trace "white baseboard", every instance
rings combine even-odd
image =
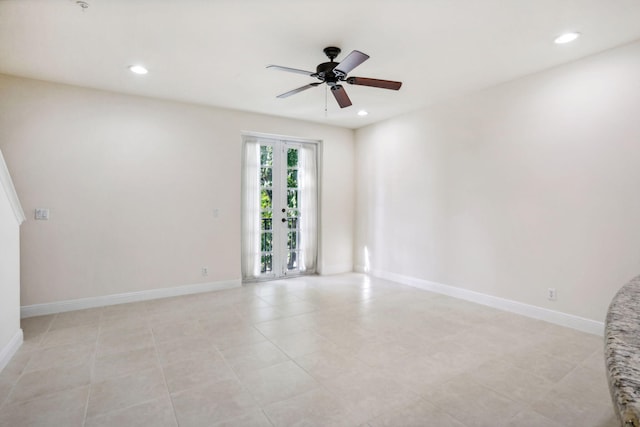
[[[77,310],[98,307],[141,301],[193,294],[221,290],[226,289],[237,288],[241,286],[241,279],[236,280],[220,281],[149,290],[87,298],[31,305],[21,307],[21,318],[25,318]]]
[[[353,272],[353,264],[341,264],[338,265],[323,266],[321,272],[320,270],[320,275],[331,275],[347,273]]]
[[[581,317],[498,297],[443,284],[384,271],[376,270],[368,272],[372,276],[396,282],[428,291],[438,293],[480,304],[532,318],[545,321],[600,336],[604,336],[604,323]],[[356,271],[365,272],[361,266],[356,266]]]
[[[21,346],[23,342],[23,333],[22,329],[18,329],[18,330],[5,346],[0,350],[0,372],[4,369]]]

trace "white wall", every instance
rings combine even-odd
[[[455,100],[442,105],[364,128],[356,132],[357,219],[355,255],[357,266],[383,275],[389,273],[439,283],[603,322],[611,297],[626,281],[640,273],[640,73],[640,43],[635,43]],[[547,301],[546,290],[557,288],[558,301]]]
[[[0,75],[0,142],[24,208],[29,213],[37,207],[50,208],[50,221],[28,221],[22,228],[22,305],[29,305],[192,284],[240,279],[240,195],[241,131],[252,131],[323,140],[321,272],[351,271],[353,250],[354,138],[351,130],[259,115],[105,92]],[[200,276],[203,265],[209,268],[209,277]],[[219,218],[212,217],[214,208],[220,208]]]
[[[22,332],[20,328],[20,225],[24,220],[24,214],[15,193],[14,187],[6,166],[2,152],[0,150],[0,372],[4,368],[22,342]]]

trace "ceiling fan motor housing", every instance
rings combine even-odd
[[[315,76],[320,80],[326,82],[330,86],[334,85],[340,80],[333,71],[338,64],[338,63],[331,61],[332,62],[327,62],[319,64],[316,68],[316,72]]]
[[[323,50],[326,55],[330,60],[330,62],[320,63],[316,68],[316,74],[313,76],[324,82],[331,87],[335,86],[340,79],[333,71],[338,64],[333,60],[341,53],[341,49],[337,47],[331,46],[323,49]]]

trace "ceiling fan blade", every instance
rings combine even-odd
[[[342,86],[340,85],[336,85],[332,87],[331,86],[331,91],[334,96],[340,107],[340,108],[344,108],[352,105],[352,104],[346,92]]]
[[[268,65],[266,68],[274,69],[284,71],[290,72],[307,75],[308,76],[315,74],[314,72],[298,69],[287,67],[280,66],[276,65]]]
[[[369,58],[369,56],[357,50],[354,50],[346,57],[335,67],[334,72],[339,75],[345,76],[351,71]]]
[[[277,98],[285,98],[298,93],[317,86],[321,84],[321,82],[315,82],[295,89],[279,95],[278,94]]]
[[[360,85],[373,87],[382,88],[393,90],[398,90],[402,87],[402,82],[385,80],[376,79],[359,77],[350,77],[346,79],[347,83],[355,85]]]

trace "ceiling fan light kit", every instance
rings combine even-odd
[[[324,49],[324,53],[329,59],[329,61],[317,65],[315,72],[275,65],[269,65],[267,68],[307,75],[316,78],[321,82],[315,82],[292,90],[276,96],[279,98],[285,98],[316,86],[325,83],[329,86],[334,97],[341,109],[352,105],[351,101],[344,88],[340,83],[345,82],[352,85],[357,85],[381,88],[392,90],[399,90],[403,82],[360,77],[348,77],[348,73],[364,62],[369,59],[369,56],[355,49],[340,62],[333,61],[340,54],[341,48],[331,46]]]

